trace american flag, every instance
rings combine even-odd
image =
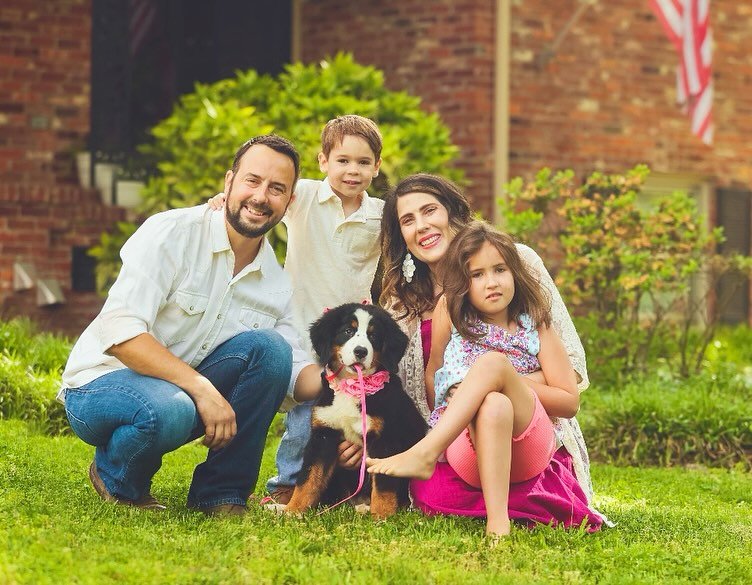
[[[711,72],[712,48],[712,35],[709,20],[709,0],[649,0],[650,5],[662,23],[667,34],[675,46],[680,58],[680,63],[677,70],[677,102],[686,108],[691,119],[692,133],[699,137],[705,144],[712,145],[714,128],[712,115],[713,87]]]

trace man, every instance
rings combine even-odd
[[[300,347],[292,322],[290,281],[279,265],[264,235],[281,220],[292,198],[299,171],[299,156],[291,142],[271,134],[250,139],[239,149],[225,177],[226,211],[211,211],[207,205],[164,212],[149,218],[122,248],[123,267],[101,311],[75,344],[64,372],[62,395],[73,432],[97,449],[88,474],[101,499],[152,509],[165,509],[150,493],[151,480],[161,465],[162,455],[202,435],[209,452],[206,461],[195,468],[187,504],[210,514],[241,514],[257,480],[265,438],[271,421],[286,395],[298,401],[314,399],[320,387],[320,372]]]

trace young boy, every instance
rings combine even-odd
[[[370,120],[356,115],[345,115],[329,121],[323,129],[321,137],[321,151],[318,156],[320,170],[327,175],[323,181],[303,179],[296,185],[295,196],[283,220],[288,230],[288,237],[285,270],[290,274],[293,285],[292,305],[303,346],[311,350],[308,330],[312,322],[319,318],[326,307],[334,307],[343,303],[370,300],[370,291],[380,255],[378,242],[383,201],[369,196],[365,191],[379,172],[382,141],[377,125]],[[276,455],[277,474],[266,483],[269,496],[261,502],[286,504],[289,500],[302,464],[303,452],[309,438],[312,404],[306,403],[294,407],[285,416],[285,430]]]
[[[289,231],[285,267],[293,283],[292,308],[302,345],[311,351],[308,330],[312,322],[319,318],[325,309],[349,302],[370,301],[370,291],[380,255],[378,242],[383,201],[369,196],[366,191],[378,173],[381,162],[382,137],[374,121],[356,115],[345,115],[329,121],[321,133],[321,151],[318,156],[320,170],[327,175],[324,180],[301,179],[297,184],[294,197],[283,220]],[[262,500],[263,504],[286,504],[290,499],[302,461],[304,449],[310,435],[311,403],[303,403],[292,408],[285,417],[285,431],[276,454],[277,474],[266,483],[270,495]]]

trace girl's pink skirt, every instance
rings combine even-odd
[[[575,477],[571,457],[563,446],[554,455],[549,464],[540,474],[523,482],[511,484],[508,505],[510,518],[532,526],[539,523],[568,527],[584,525],[589,532],[599,531],[603,521],[599,514],[588,506],[587,499]],[[428,515],[442,514],[478,517],[486,517],[486,509],[481,490],[471,486],[461,479],[448,463],[438,463],[432,478],[425,480],[411,480],[410,487],[414,505]]]

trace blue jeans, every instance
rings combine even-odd
[[[285,430],[277,450],[276,459],[277,475],[268,480],[266,486],[269,493],[280,487],[295,486],[298,474],[302,467],[304,450],[310,437],[311,429],[311,418],[314,401],[298,404],[286,414],[284,422]]]
[[[100,477],[111,494],[121,499],[137,500],[149,493],[152,479],[161,466],[163,455],[202,435],[204,428],[192,399],[180,388],[164,380],[141,375],[129,369],[123,369],[102,376],[79,388],[68,388],[65,395],[66,412],[72,428],[81,439],[96,447],[95,460]],[[268,428],[286,393],[290,380],[292,364],[291,348],[276,331],[267,330],[242,333],[220,345],[198,365],[197,371],[208,378],[234,409],[238,430],[233,440],[223,449],[209,451],[206,461],[196,467],[188,496],[189,507],[206,508],[222,504],[245,504],[256,483]]]

